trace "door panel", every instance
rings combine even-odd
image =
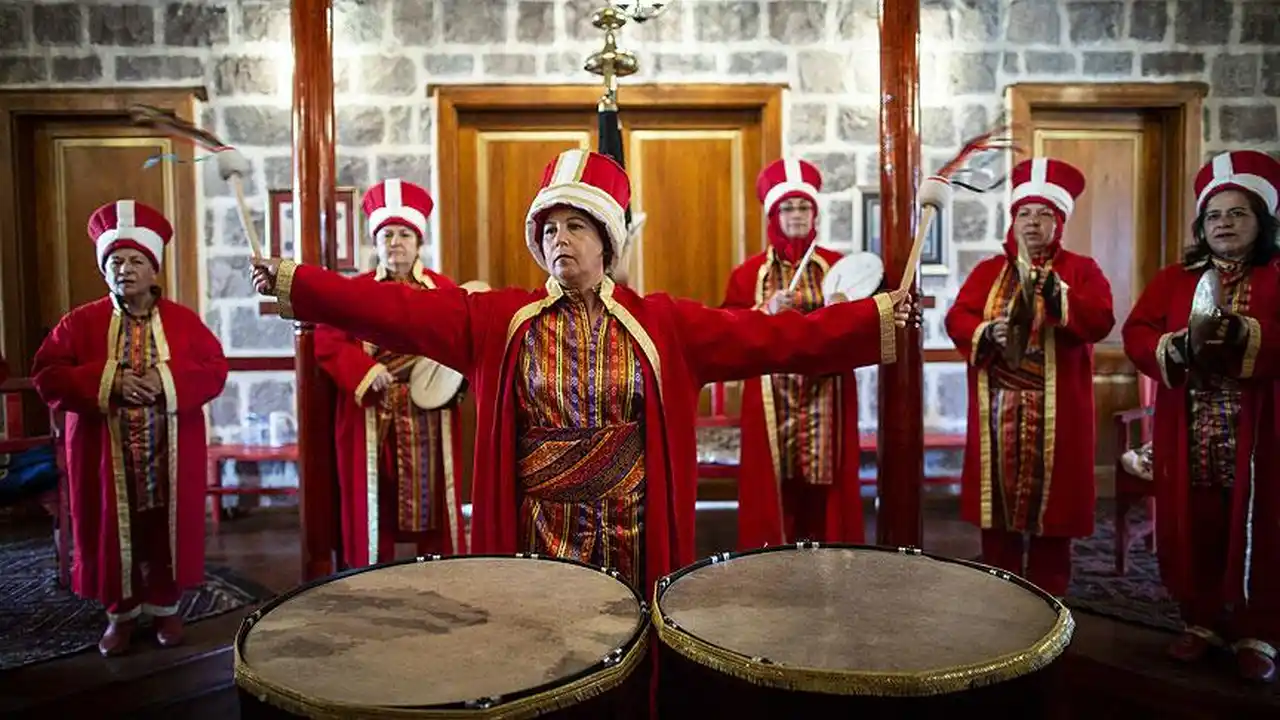
[[[151,156],[175,152],[170,139],[128,127],[103,127],[65,123],[46,123],[36,129],[35,177],[37,185],[37,238],[47,249],[37,254],[40,286],[40,324],[50,329],[69,309],[103,296],[107,288],[98,268],[94,244],[87,235],[87,219],[100,205],[129,197],[162,210],[173,223],[178,217],[176,165],[167,161],[147,170],[143,166]],[[171,245],[166,251],[159,282],[169,296],[177,285],[177,253]]]

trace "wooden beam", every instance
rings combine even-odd
[[[294,52],[293,122],[294,194],[294,236],[299,246],[301,263],[334,266],[336,258],[336,222],[322,223],[322,213],[336,218],[334,85],[332,39],[332,0],[294,0],[291,4],[292,45]],[[334,397],[329,385],[322,376],[315,357],[313,327],[298,322],[295,335],[299,461],[298,465],[301,531],[301,574],[304,582],[334,573],[338,548],[336,464],[333,451],[333,419]]]
[[[921,165],[921,152],[919,136],[919,2],[900,0],[881,0],[879,9],[881,94],[880,145],[882,228],[882,253],[888,285],[896,288],[904,275],[914,238],[916,221],[915,192]],[[878,504],[877,509],[877,544],[920,547],[922,543],[921,493],[924,466],[923,403],[922,399],[923,367],[922,337],[919,328],[898,329],[896,363],[879,367],[879,423],[877,457]],[[919,297],[918,275],[912,292]]]

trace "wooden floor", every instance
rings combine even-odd
[[[0,718],[184,718],[190,720],[238,718],[239,704],[232,680],[233,657],[228,644],[249,608],[189,626],[187,643],[181,648],[161,649],[143,639],[129,656],[108,661],[91,652],[0,674]],[[1169,635],[1077,612],[1078,629],[1063,666],[1064,691],[1051,718],[1098,720],[1117,718],[1227,719],[1280,718],[1280,693],[1276,689],[1244,687],[1231,676],[1229,667],[1181,667],[1165,660],[1162,653]],[[275,591],[295,586],[299,575],[297,520],[291,511],[262,511],[223,524],[220,536],[208,538],[208,561],[229,567]],[[978,555],[978,537],[973,528],[956,520],[955,508],[932,500],[926,510],[925,545],[930,552],[969,558]],[[699,513],[699,556],[705,556],[733,546],[733,512]],[[868,537],[874,537],[874,518],[869,514]]]

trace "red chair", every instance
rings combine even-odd
[[[69,513],[69,492],[63,436],[65,424],[61,414],[50,412],[50,431],[48,435],[26,436],[22,422],[23,400],[40,402],[33,384],[28,378],[12,378],[0,383],[0,397],[4,402],[7,438],[0,438],[0,453],[17,453],[52,444],[58,470],[58,489],[53,506],[45,506],[56,518],[54,541],[58,556],[59,582],[65,587],[70,587],[71,550],[74,544]]]
[[[1155,533],[1156,512],[1153,483],[1151,477],[1133,473],[1123,459],[1125,453],[1134,452],[1151,441],[1156,387],[1156,381],[1139,374],[1138,385],[1140,407],[1116,413],[1113,419],[1118,456],[1115,465],[1115,563],[1117,575],[1126,575],[1128,550],[1133,542],[1144,540],[1148,553],[1156,551]],[[1147,520],[1136,528],[1130,528],[1127,519],[1129,511],[1141,502],[1146,504]]]

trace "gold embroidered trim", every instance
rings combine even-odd
[[[993,511],[993,471],[991,455],[992,441],[990,424],[988,420],[990,413],[989,373],[986,369],[975,364],[976,380],[976,390],[978,406],[979,441],[980,529],[990,529],[994,526]],[[983,318],[992,317],[999,300],[999,292],[1005,276],[1011,269],[1007,262],[1001,269],[989,290],[983,313]],[[980,337],[975,331],[970,363],[976,363]],[[985,321],[979,325],[979,331],[983,331],[991,321]]]
[[[620,321],[640,347],[641,351],[647,358],[654,373],[656,386],[661,404],[663,391],[661,360],[653,340],[644,328],[626,307],[617,302],[613,297],[613,292],[616,286],[610,278],[606,276],[601,286],[600,297],[607,311]]]
[[[1245,379],[1252,378],[1255,371],[1256,362],[1262,340],[1260,323],[1255,318],[1247,316],[1240,316],[1248,328],[1248,339],[1242,362],[1240,378]]]
[[[169,483],[168,530],[170,549],[170,566],[173,572],[173,578],[176,583],[178,563],[176,543],[178,495],[179,459],[179,421],[177,392],[171,370],[168,366],[171,356],[171,349],[161,319],[159,308],[153,310],[151,327],[157,348],[158,359],[157,370],[161,378],[166,397],[167,407],[164,415],[167,427],[167,465]]]
[[[289,320],[296,319],[293,310],[291,298],[291,290],[298,264],[292,260],[285,259],[281,261],[277,271],[276,285],[277,309],[279,316]]]
[[[661,611],[660,598],[656,598],[652,608],[653,622],[662,643],[691,661],[755,685],[787,690],[849,696],[854,695],[880,697],[920,697],[962,692],[1015,679],[1045,668],[1064,652],[1071,640],[1075,625],[1070,611],[1055,599],[1057,618],[1052,629],[1031,647],[983,662],[919,672],[882,672],[821,669],[763,663],[705,642],[680,628],[666,624]]]
[[[116,375],[119,368],[118,359],[107,359],[104,364],[103,374],[100,381],[98,393],[98,407],[101,414],[108,415],[110,411],[110,399]],[[119,316],[113,315],[111,322],[115,329],[109,329],[109,336],[118,335]],[[112,354],[113,350],[109,345],[108,352]]]
[[[378,564],[378,535],[380,519],[379,509],[378,438],[377,408],[373,407],[364,407],[365,460],[366,529],[365,538],[367,549],[366,565]]]
[[[127,480],[124,464],[123,439],[120,424],[119,410],[107,412],[104,420],[108,429],[112,466],[112,476],[117,526],[117,537],[120,555],[121,583],[121,598],[126,599],[132,598],[132,573],[131,516],[129,510]],[[117,355],[123,315],[122,311],[118,306],[113,312],[108,328],[107,351],[112,357]],[[118,365],[118,357],[113,363]]]
[[[1052,499],[1051,491],[1055,459],[1056,435],[1056,330],[1052,329],[1044,334],[1044,423],[1042,436],[1044,445],[1042,456],[1043,468],[1043,488],[1039,509],[1037,534],[1044,534],[1044,517]]]
[[[465,537],[460,539],[459,524],[460,526],[459,510],[455,498],[455,488],[454,465],[451,419],[452,421],[452,409],[440,409],[441,418],[442,470],[444,477],[445,497],[444,501],[450,532],[449,544],[455,554],[469,553],[469,542]]]
[[[354,395],[355,401],[357,405],[363,405],[364,397],[374,379],[384,372],[389,371],[384,364],[376,363],[367,372],[355,388]],[[367,354],[369,351],[369,347],[366,342],[365,347]]]
[[[879,319],[880,364],[885,365],[894,364],[896,360],[896,340],[897,330],[894,318],[894,307],[890,296],[886,293],[879,293],[873,298],[877,308]]]
[[[1065,326],[1069,324],[1070,317],[1068,296],[1069,286],[1059,278],[1059,292],[1061,316],[1060,321],[1061,326]]]
[[[604,694],[626,682],[649,654],[649,618],[642,616],[638,641],[626,652],[616,664],[573,682],[490,709],[440,710],[366,706],[331,702],[274,684],[256,673],[244,659],[241,652],[247,634],[262,612],[258,611],[245,619],[237,633],[234,646],[234,678],[238,686],[261,701],[285,712],[318,720],[350,720],[374,718],[429,718],[435,720],[525,720],[577,705]]]
[[[970,351],[968,360],[970,365],[977,365],[979,350],[983,337],[988,327],[992,324],[991,321],[984,321],[979,323],[971,339]]]
[[[1170,373],[1168,368],[1170,343],[1175,333],[1165,333],[1159,338],[1155,353],[1156,363],[1159,368],[1162,383],[1167,388],[1172,388],[1173,386],[1170,380]]]

